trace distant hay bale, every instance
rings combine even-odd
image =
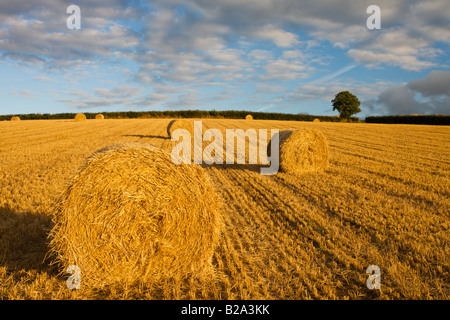
[[[179,119],[177,120],[172,120],[168,125],[167,129],[167,133],[169,137],[172,137],[173,132],[178,129],[185,129],[189,132],[191,139],[190,144],[191,142],[191,158],[193,161],[194,157],[195,150],[199,150],[200,153],[202,153],[203,147],[203,140],[201,137],[202,145],[200,146],[196,144],[198,143],[195,143],[194,136],[194,122],[193,118],[192,120]],[[207,129],[203,122],[202,123],[202,135],[204,134]],[[177,144],[178,144],[179,141],[172,141]]]
[[[253,120],[253,116],[249,114],[245,117],[245,120]]]
[[[316,118],[312,121],[316,123],[320,122],[320,119]]]
[[[54,217],[54,226],[50,233],[50,247],[55,259],[64,272],[70,264],[80,267],[82,284],[93,287],[117,284],[135,284],[170,277],[182,277],[194,274],[208,276],[212,274],[212,255],[219,238],[223,224],[217,199],[209,180],[200,166],[196,165],[174,164],[169,153],[147,144],[135,143],[123,143],[104,148],[92,154],[80,168],[59,200]]]
[[[82,113],[78,113],[75,117],[75,121],[84,121],[86,120],[86,116]]]
[[[97,114],[95,117],[95,119],[100,120],[104,119],[104,116],[101,114]]]
[[[20,121],[21,119],[19,117],[15,116],[14,115],[11,119],[11,121]]]
[[[182,119],[176,119],[178,120],[173,120],[168,124],[167,131],[168,136],[171,137],[174,130],[175,131],[177,129],[187,129],[193,138],[194,129],[194,125],[193,121],[190,121]]]
[[[188,130],[192,138],[193,138],[194,134],[194,120],[176,119],[178,120],[173,120],[168,124],[167,131],[168,136],[171,137],[173,132],[177,129],[184,129]],[[203,134],[207,129],[205,125],[202,120],[202,133]],[[201,121],[201,120],[197,120],[197,121]]]
[[[279,152],[280,170],[289,173],[301,173],[322,171],[328,168],[329,161],[328,146],[326,139],[321,132],[315,129],[303,129],[299,130],[286,130],[279,132]],[[268,148],[268,154],[270,151],[270,142]]]

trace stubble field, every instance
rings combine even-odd
[[[149,143],[170,152],[173,145],[165,132],[170,119],[89,120],[82,122],[63,120],[0,122],[0,299],[450,299],[450,293],[450,127],[343,123],[315,123],[278,121],[202,119],[206,128],[270,129],[315,128],[321,131],[329,142],[330,166],[325,172],[292,175],[281,172],[272,176],[261,176],[258,165],[239,165],[203,166],[224,206],[225,228],[213,257],[217,277],[208,280],[192,278],[187,280],[168,279],[156,283],[117,288],[93,289],[84,286],[79,290],[69,290],[57,267],[51,264],[48,257],[48,233],[51,228],[55,202],[69,179],[88,156],[105,146],[119,142],[136,141]],[[368,290],[366,268],[376,264],[381,270],[381,290]]]

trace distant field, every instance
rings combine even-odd
[[[10,122],[0,122],[0,299],[136,299],[450,299],[450,127],[438,126],[295,122],[285,121],[202,119],[207,128],[279,128],[317,128],[326,136],[329,145],[330,167],[326,172],[294,176],[282,173],[272,176],[263,176],[255,165],[204,166],[225,205],[225,230],[214,256],[216,280],[206,283],[170,279],[157,285],[99,291],[86,288],[72,291],[66,288],[65,278],[58,275],[58,270],[44,259],[48,249],[47,234],[51,227],[51,217],[55,202],[65,184],[85,158],[100,148],[117,142],[134,141],[147,142],[170,152],[173,143],[167,137],[166,129],[170,119],[130,119],[126,120],[89,120],[78,123],[72,120],[37,120]],[[377,264],[381,271],[381,290],[369,290],[366,286],[366,267]]]

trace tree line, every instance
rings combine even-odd
[[[312,121],[317,118],[321,121],[334,122],[339,122],[342,120],[337,116],[321,116],[305,114],[270,113],[264,112],[235,111],[235,110],[222,111],[210,110],[212,111],[200,110],[178,110],[176,111],[138,111],[110,112],[102,112],[102,113],[106,119],[134,119],[157,118],[212,118],[243,119],[249,114],[256,120],[277,120],[300,121]],[[46,113],[42,114],[38,113],[32,114],[20,114],[0,115],[0,121],[5,120],[10,120],[12,116],[18,116],[22,120],[41,120],[64,119],[73,119],[76,114],[74,113],[62,113],[52,114]],[[87,119],[95,119],[95,115],[99,113],[84,113]],[[360,119],[351,116],[350,121],[356,122]]]

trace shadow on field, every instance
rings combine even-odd
[[[35,270],[39,271],[51,269],[49,261],[45,256],[49,250],[49,241],[47,236],[52,226],[51,218],[48,214],[40,213],[16,212],[8,208],[1,207],[0,210],[0,266],[4,266],[13,270]]]
[[[148,135],[122,135],[125,137],[132,137],[147,138],[151,138],[162,139],[166,140],[170,139],[170,137],[164,136]]]
[[[261,168],[267,167],[269,167],[264,165],[246,164],[213,164],[209,165],[204,163],[200,165],[205,169],[214,168],[214,169],[223,170],[228,170],[226,171],[233,170],[237,170],[250,171],[254,172],[261,173]]]

